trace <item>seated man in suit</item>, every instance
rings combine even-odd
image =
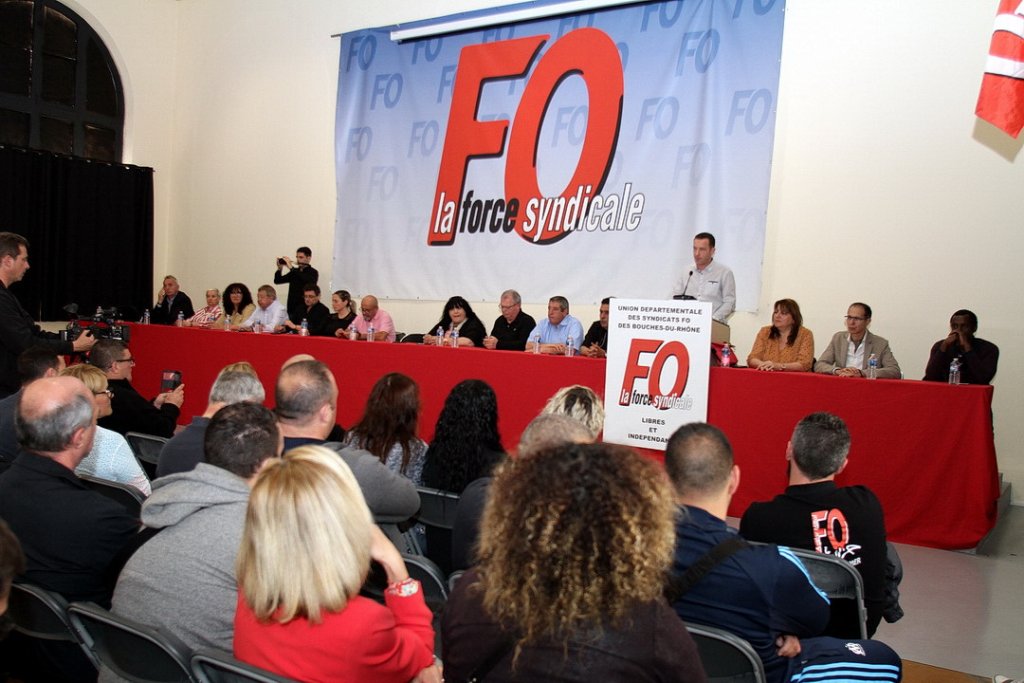
[[[868,331],[872,315],[872,308],[864,303],[857,302],[850,305],[845,318],[847,331],[836,333],[813,367],[815,372],[844,377],[867,377],[870,357],[874,356],[878,362],[876,376],[880,378],[897,379],[901,378],[901,370],[891,351],[887,340]]]
[[[824,412],[808,415],[798,423],[787,447],[786,458],[789,465],[789,487],[770,502],[752,503],[741,519],[740,533],[751,540],[777,543],[835,556],[854,565],[863,578],[868,615],[867,628],[869,636],[874,634],[885,610],[887,557],[886,532],[881,504],[875,495],[865,486],[838,487],[834,479],[845,468],[851,440],[845,423],[836,416]],[[844,606],[833,610],[830,632],[840,632],[854,614]]]
[[[669,440],[665,455],[666,469],[682,509],[677,522],[677,543],[669,600],[684,621],[722,628],[748,641],[762,659],[768,683],[815,680],[819,682],[852,680],[897,681],[901,679],[901,660],[890,647],[874,640],[847,640],[821,636],[829,617],[829,601],[810,579],[803,564],[788,548],[771,545],[751,546],[726,525],[727,509],[740,481],[740,470],[734,463],[730,443],[716,427],[702,423],[690,423],[678,429]]]
[[[151,323],[156,324],[174,325],[180,312],[186,321],[194,315],[193,305],[188,295],[181,291],[177,278],[172,275],[167,275],[163,282],[163,286],[156,303],[151,312]]]
[[[135,362],[127,345],[121,340],[104,339],[97,342],[89,356],[89,363],[106,373],[109,388],[112,393],[111,404],[112,414],[100,419],[100,426],[122,434],[134,431],[164,437],[171,437],[174,433],[184,398],[184,384],[179,385],[175,390],[162,393],[150,401],[141,396],[130,383]]]

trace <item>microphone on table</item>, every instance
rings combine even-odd
[[[685,292],[687,291],[688,285],[693,274],[693,270],[691,269],[688,274],[688,277],[681,293],[673,296],[673,299],[678,300],[695,300],[696,297],[686,295]]]

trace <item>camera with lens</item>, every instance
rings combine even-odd
[[[130,328],[118,322],[120,317],[118,309],[114,306],[106,307],[98,306],[96,312],[91,319],[91,324],[85,328],[79,323],[78,304],[71,303],[65,306],[64,311],[68,313],[71,318],[66,328],[59,333],[62,341],[75,341],[85,329],[90,330],[95,339],[110,339],[128,342],[130,337]]]
[[[287,265],[286,259],[282,258],[278,258],[277,260],[277,264],[279,267],[283,267]]]

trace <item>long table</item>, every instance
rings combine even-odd
[[[765,373],[744,369],[711,368],[708,420],[727,433],[742,471],[741,484],[728,512],[739,517],[751,502],[770,499],[787,486],[785,449],[795,423],[808,413],[825,410],[844,418],[853,437],[848,466],[837,480],[840,485],[865,484],[881,499],[891,540],[939,548],[973,548],[995,524],[998,483],[991,410],[992,386],[953,386],[909,380],[860,380],[801,373]],[[455,384],[470,377],[487,381],[498,393],[500,430],[507,450],[513,450],[522,430],[557,389],[570,384],[585,384],[604,396],[605,361],[596,359],[554,357],[515,352],[443,348],[284,335],[260,335],[175,327],[131,325],[131,351],[137,362],[132,382],[144,396],[158,393],[161,370],[181,370],[186,389],[181,423],[204,411],[209,387],[224,364],[246,359],[256,367],[267,391],[267,406],[273,405],[274,380],[284,360],[298,353],[309,353],[330,365],[339,384],[338,420],[347,427],[358,421],[373,383],[386,372],[401,372],[414,378],[420,387],[422,406],[419,435],[429,442],[446,395]],[[660,460],[660,451],[643,451]]]

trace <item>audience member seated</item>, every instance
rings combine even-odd
[[[274,332],[279,333],[284,331],[284,324],[288,318],[287,310],[277,299],[276,289],[269,285],[263,285],[258,289],[257,300],[258,305],[254,310],[250,317],[243,322],[239,329],[243,331],[256,331],[256,325],[260,326],[258,331],[266,333]]]
[[[471,379],[460,382],[450,392],[439,415],[432,440],[426,452],[423,473],[423,486],[461,494],[473,482],[490,476],[492,468],[505,457],[498,428],[498,410],[496,393],[485,381]],[[451,533],[427,526],[426,531],[427,546],[426,553],[446,573],[450,573],[452,565]]]
[[[274,415],[265,407],[251,403],[236,403],[226,406],[213,415],[205,431],[206,460],[192,470],[156,480],[153,494],[142,507],[142,520],[147,528],[160,531],[138,548],[120,574],[113,598],[113,611],[118,615],[153,626],[178,638],[190,648],[209,647],[231,651],[237,591],[235,563],[243,529],[250,488],[263,461],[280,455],[282,443]]]
[[[431,345],[450,345],[453,332],[458,331],[458,346],[469,347],[482,347],[486,332],[482,322],[472,308],[467,300],[460,296],[453,296],[445,304],[441,318],[424,336],[424,344]],[[444,334],[440,338],[436,335],[438,329],[442,330]]]
[[[443,658],[446,680],[465,681],[473,675],[491,681],[536,681],[549,680],[590,682],[598,678],[611,681],[705,681],[704,672],[693,640],[662,597],[665,574],[672,560],[674,508],[670,488],[659,466],[628,448],[607,444],[557,446],[503,464],[496,474],[483,520],[478,568],[469,570],[457,583],[447,603],[442,622]]]
[[[355,318],[350,327],[350,332],[354,328],[357,340],[367,340],[368,330],[373,328],[373,341],[381,341],[394,342],[396,338],[395,326],[390,314],[379,308],[379,302],[375,296],[369,295],[361,299],[360,310],[360,315]]]
[[[88,362],[104,372],[108,380],[108,386],[112,392],[111,401],[112,414],[100,419],[100,426],[122,434],[129,432],[139,432],[164,437],[171,437],[174,433],[181,406],[184,400],[184,383],[172,391],[161,393],[151,401],[147,401],[130,385],[135,361],[127,345],[120,340],[104,339],[97,342],[90,354]]]
[[[151,322],[155,324],[174,325],[180,313],[185,320],[191,318],[194,314],[193,304],[187,294],[180,290],[177,278],[172,275],[167,275],[164,280],[162,289],[158,294],[157,304],[151,309]]]
[[[775,302],[773,309],[772,325],[761,328],[757,335],[747,361],[749,367],[764,371],[811,371],[814,357],[813,333],[802,325],[803,319],[797,302],[791,299],[783,299]]]
[[[245,284],[236,282],[228,285],[225,289],[225,295],[224,310],[232,330],[238,330],[246,320],[250,319],[256,308],[249,289]]]
[[[451,559],[453,571],[466,569],[476,563],[476,548],[479,536],[479,528],[493,475],[489,474],[471,481],[465,488],[460,497],[452,530],[452,548]],[[518,457],[522,458],[550,446],[572,443],[593,443],[594,437],[582,423],[564,415],[541,414],[531,421],[521,435],[518,447]]]
[[[333,315],[329,316],[321,333],[325,336],[343,337],[347,336],[349,327],[356,317],[355,306],[350,293],[345,290],[337,290],[332,295],[332,303]]]
[[[495,321],[489,336],[484,338],[483,346],[489,349],[520,351],[524,350],[530,334],[536,325],[534,318],[522,311],[520,294],[516,290],[510,289],[502,293],[499,304],[500,315]]]
[[[211,388],[206,409],[202,415],[194,417],[191,423],[168,441],[161,450],[156,472],[158,478],[173,473],[191,471],[200,463],[205,461],[204,446],[205,432],[213,415],[225,406],[244,402],[262,404],[265,398],[265,390],[253,367],[249,363],[231,364],[219,373]]]
[[[388,373],[379,379],[372,388],[361,419],[349,431],[345,438],[345,444],[367,451],[375,456],[392,471],[403,475],[419,486],[423,482],[422,476],[427,445],[416,436],[421,405],[417,384],[409,377],[400,373]]]
[[[886,532],[881,504],[873,492],[861,485],[838,487],[834,479],[846,467],[850,444],[850,435],[845,424],[839,417],[826,413],[814,413],[802,419],[797,425],[787,446],[786,459],[789,470],[789,487],[770,502],[752,503],[742,517],[739,531],[745,538],[811,550],[843,559],[854,565],[863,578],[868,615],[867,628],[869,637],[874,634],[885,610],[887,557]],[[839,634],[845,625],[857,622],[856,605],[833,605],[830,634]]]
[[[14,577],[24,573],[26,560],[19,541],[4,521],[0,518],[0,616],[6,614],[11,587]],[[0,640],[7,633],[6,629],[0,625]]]
[[[151,492],[151,484],[146,474],[140,465],[124,436],[108,429],[97,426],[92,449],[75,469],[75,473],[79,475],[83,474],[106,480],[122,483],[133,487],[148,497]],[[62,371],[61,375],[75,378],[83,382],[91,394],[96,408],[97,418],[103,418],[111,414],[111,393],[106,376],[102,371],[92,365],[80,364],[69,367]]]
[[[325,305],[320,302],[321,289],[315,284],[306,284],[303,291],[303,304],[289,315],[289,319],[284,322],[285,328],[297,332],[301,332],[302,322],[306,320],[308,334],[314,336],[322,336],[331,314]]]
[[[571,418],[583,424],[591,434],[592,440],[596,440],[603,429],[605,413],[603,403],[598,395],[588,387],[580,385],[572,385],[558,390],[548,401],[542,410],[542,414],[560,414]]]
[[[988,341],[974,336],[978,328],[978,317],[970,310],[962,309],[955,312],[950,319],[950,333],[932,346],[927,364],[924,380],[929,381],[948,382],[950,366],[955,358],[960,361],[960,382],[970,384],[990,384],[996,373],[999,355],[999,350],[996,345]]]
[[[17,456],[19,452],[18,440],[14,422],[18,401],[25,386],[38,379],[56,376],[65,366],[64,357],[53,350],[45,347],[31,347],[19,354],[17,361],[17,369],[22,389],[0,401],[0,472],[4,471]]]
[[[282,369],[277,381],[275,393],[275,410],[284,440],[285,451],[306,444],[323,444],[336,425],[338,389],[333,374],[324,363],[314,360],[299,360],[287,364]],[[404,521],[416,513],[420,504],[419,497],[411,480],[389,469],[374,455],[365,450],[332,442],[324,445],[334,450],[351,469],[362,490],[366,503],[377,519],[383,521]]]
[[[305,445],[267,463],[259,472],[252,490],[237,565],[239,591],[235,619],[234,654],[239,660],[300,681],[365,681],[407,683],[412,680],[440,683],[442,677],[433,657],[434,633],[419,581],[410,578],[399,552],[373,523],[371,514],[350,468],[327,449]],[[383,566],[388,580],[384,606],[359,595],[372,559]]]
[[[815,372],[845,377],[867,377],[870,357],[874,356],[878,362],[876,378],[897,379],[901,378],[901,371],[887,340],[868,331],[872,315],[871,307],[866,304],[858,302],[850,305],[845,318],[847,331],[836,333],[814,366]]]
[[[191,326],[208,328],[209,327],[223,324],[224,316],[224,311],[221,306],[221,296],[219,290],[215,288],[206,291],[206,306],[198,311],[192,316],[184,321],[184,326]]]
[[[829,621],[829,599],[816,588],[799,559],[788,548],[771,545],[751,546],[725,524],[729,503],[740,483],[740,470],[734,463],[731,445],[719,429],[703,423],[692,423],[679,428],[668,441],[664,465],[674,487],[681,509],[676,522],[676,555],[668,594],[676,612],[685,621],[724,629],[748,641],[762,659],[768,683],[808,680],[837,682],[850,680],[897,681],[901,678],[901,659],[890,647],[874,640],[842,640],[821,635]]]
[[[599,320],[594,322],[590,327],[585,336],[580,350],[581,355],[596,358],[605,358],[608,346],[608,322],[610,306],[610,297],[606,297],[601,302],[599,313]]]
[[[555,296],[550,299],[548,305],[548,316],[539,323],[530,333],[526,347],[527,351],[558,355],[565,355],[568,347],[572,347],[574,353],[578,353],[584,337],[582,325],[579,320],[569,314],[569,302],[565,297]]]

